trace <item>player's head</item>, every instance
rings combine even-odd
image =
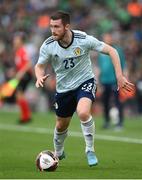
[[[70,15],[68,13],[61,11],[59,11],[57,12],[50,17],[50,26],[53,38],[56,40],[61,40],[65,35],[68,30],[70,30]]]

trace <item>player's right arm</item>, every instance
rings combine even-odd
[[[37,88],[45,86],[44,85],[45,80],[49,77],[49,74],[47,74],[45,75],[46,66],[48,61],[49,55],[47,52],[48,52],[47,46],[46,46],[44,42],[40,49],[38,62],[37,63],[35,66],[35,74],[37,81],[36,79],[36,84],[35,84]]]
[[[49,77],[49,74],[46,74],[45,76],[45,71],[46,67],[45,64],[36,64],[35,67],[35,73],[36,77],[37,81],[36,79],[36,84],[35,84],[37,88],[45,86],[44,85],[45,80]]]

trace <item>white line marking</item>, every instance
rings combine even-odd
[[[53,134],[53,129],[43,128],[36,127],[32,127],[16,125],[10,125],[0,124],[0,129],[3,130],[13,131],[24,132],[32,133],[47,134]],[[125,142],[129,143],[142,144],[142,139],[139,139],[127,137],[122,137],[106,135],[96,134],[95,137],[95,139],[111,141]],[[69,131],[69,135],[75,137],[83,137],[82,133],[80,132],[71,131],[70,133]]]

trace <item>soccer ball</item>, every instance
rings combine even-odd
[[[37,157],[36,160],[36,164],[37,168],[41,171],[55,171],[57,168],[59,164],[59,160],[57,156],[56,157],[55,153],[49,150],[45,150],[45,151],[40,152]]]

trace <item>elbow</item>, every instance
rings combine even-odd
[[[37,63],[34,68],[35,73],[40,70],[41,70],[40,64]]]
[[[38,66],[38,65],[37,63],[34,68],[35,70]]]
[[[113,50],[115,54],[118,54],[117,50],[113,47],[112,46],[112,50]]]
[[[111,45],[110,49],[110,53],[111,52],[117,53],[117,50],[113,47]]]
[[[112,56],[110,55],[117,54],[118,54],[116,49],[113,47],[107,44],[106,44],[102,52],[106,54]]]
[[[35,73],[38,67],[38,64],[36,64],[34,68],[35,71]]]
[[[111,56],[115,55],[118,56],[118,53],[116,49],[112,47],[111,47],[109,51],[109,55]]]
[[[42,68],[42,65],[37,63],[34,68],[37,69]]]
[[[44,71],[45,70],[45,66],[46,65],[42,64],[37,63],[34,68],[36,72],[37,71],[40,70],[40,71]]]

